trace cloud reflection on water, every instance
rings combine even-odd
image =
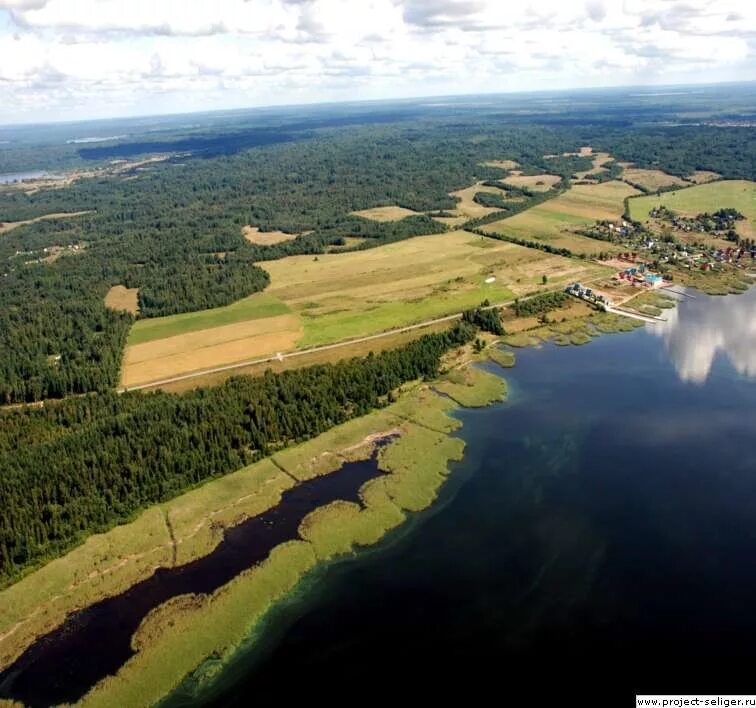
[[[751,288],[746,294],[723,297],[709,297],[699,294],[693,299],[685,299],[673,310],[665,310],[666,322],[647,326],[648,331],[664,340],[666,348],[681,380],[701,384],[707,379],[716,356],[720,352],[724,353],[739,374],[756,378],[756,288]]]

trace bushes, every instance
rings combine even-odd
[[[511,307],[517,316],[522,317],[536,316],[560,307],[566,303],[569,297],[566,293],[558,291],[537,295],[524,301],[516,300]]]
[[[496,335],[500,336],[505,334],[501,321],[500,313],[497,308],[484,309],[481,307],[468,310],[463,313],[462,321],[478,328]]]

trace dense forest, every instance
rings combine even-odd
[[[2,232],[0,246],[0,404],[62,397],[39,408],[0,412],[0,579],[7,581],[33,565],[69,549],[87,535],[130,518],[138,510],[386,403],[395,387],[408,380],[436,375],[443,352],[474,337],[476,327],[502,332],[499,311],[474,309],[451,332],[426,336],[400,349],[337,364],[231,380],[219,387],[180,395],[114,393],[132,315],[106,310],[103,297],[116,283],[139,289],[140,316],[152,317],[225,305],[268,286],[265,261],[300,254],[371,247],[444,229],[429,216],[447,214],[457,203],[448,193],[479,181],[501,189],[501,196],[478,192],[476,202],[515,214],[567,189],[574,172],[590,168],[589,158],[567,154],[587,143],[620,159],[686,176],[697,169],[713,170],[728,178],[756,179],[756,132],[746,127],[679,124],[679,115],[698,115],[709,98],[690,95],[658,107],[658,99],[640,100],[584,92],[569,109],[538,96],[493,100],[490,109],[465,109],[453,100],[443,112],[410,106],[377,112],[368,106],[340,116],[325,108],[302,109],[285,125],[274,116],[259,124],[243,126],[244,119],[217,117],[188,134],[177,127],[182,118],[148,137],[135,133],[131,143],[77,149],[65,143],[71,126],[44,128],[46,146],[34,140],[34,127],[24,128],[21,143],[6,140],[10,129],[0,129],[0,164],[8,170],[81,166],[85,162],[107,167],[109,159],[181,148],[182,153],[119,173],[84,178],[67,187],[30,192],[0,187],[0,223],[64,212],[87,214],[41,221]],[[555,189],[542,194],[502,184],[503,170],[482,163],[515,159],[524,174],[554,173],[562,177]],[[354,216],[354,210],[393,204],[426,213],[395,222],[376,222]],[[270,247],[252,244],[241,235],[246,224],[300,235]],[[514,303],[517,314],[538,316],[564,303],[566,295],[554,293]],[[570,257],[570,251],[502,235],[496,237]],[[464,224],[471,232],[503,215],[499,212]],[[620,166],[610,161],[594,179],[616,178]],[[44,256],[51,247],[67,249],[55,259]],[[109,135],[130,132],[101,127]],[[729,90],[717,99],[730,102]]]
[[[130,518],[138,509],[172,497],[206,479],[231,472],[289,444],[299,442],[386,403],[392,391],[406,381],[437,376],[441,354],[473,338],[476,329],[463,322],[447,332],[427,335],[400,348],[364,358],[256,377],[238,377],[218,387],[184,394],[96,394],[73,398],[38,409],[0,413],[0,497],[4,511],[0,518],[0,580],[7,579],[28,565],[65,551],[85,536]]]
[[[647,108],[621,111],[588,96],[588,105],[564,115],[539,99],[518,99],[533,109],[526,117],[503,100],[507,110],[477,114],[453,108],[435,118],[415,107],[370,114],[368,108],[343,117],[314,113],[289,122],[278,136],[270,124],[253,128],[215,126],[206,134],[165,137],[111,147],[129,155],[175,143],[190,151],[122,173],[79,180],[69,187],[27,193],[20,190],[0,190],[0,223],[62,212],[90,211],[77,217],[38,222],[3,233],[0,246],[0,403],[21,402],[115,387],[130,316],[107,312],[102,299],[110,286],[120,284],[139,289],[140,316],[160,316],[224,305],[267,287],[268,277],[259,262],[297,254],[319,254],[328,249],[368,248],[404,238],[443,231],[442,225],[423,215],[392,223],[379,223],[349,215],[353,210],[393,204],[424,212],[442,213],[456,205],[449,192],[479,181],[501,187],[502,170],[481,165],[488,160],[515,159],[526,175],[549,171],[563,176],[557,191],[568,186],[571,173],[591,166],[588,158],[562,154],[589,143],[622,159],[684,175],[698,168],[715,170],[728,177],[756,178],[756,140],[753,129],[645,124],[672,115]],[[478,193],[477,202],[506,209],[510,215],[552,196],[505,188],[508,196],[527,197],[524,201]],[[303,235],[279,245],[259,246],[245,241],[240,230],[246,224]],[[48,263],[41,258],[45,247],[79,247]],[[564,255],[570,251],[503,236],[506,240]],[[466,224],[473,229],[502,216],[499,212]],[[116,157],[107,145],[85,157]],[[611,179],[618,167],[610,163],[597,179]],[[345,246],[348,236],[364,237],[360,244]]]
[[[483,160],[511,154],[533,169],[544,170],[543,155],[572,147],[571,137],[540,128],[522,127],[505,130],[488,125],[488,141],[470,140],[468,129],[440,124],[426,130],[414,125],[343,128],[297,142],[286,142],[208,159],[178,159],[145,167],[131,175],[84,179],[65,189],[51,189],[29,194],[17,190],[0,194],[0,221],[17,221],[51,213],[90,211],[78,217],[42,221],[12,230],[0,240],[0,273],[4,279],[0,299],[0,402],[21,402],[109,388],[116,384],[129,317],[107,312],[102,301],[109,287],[118,283],[138,289],[141,316],[158,316],[225,305],[266,287],[269,276],[254,263],[297,254],[318,254],[330,247],[343,247],[347,235],[366,239],[352,248],[367,248],[404,238],[443,231],[444,227],[423,215],[392,223],[379,223],[350,215],[351,211],[383,204],[397,204],[423,212],[453,208],[456,202],[447,192],[469,185],[475,179],[496,179],[502,171],[480,166]],[[304,234],[291,241],[271,246],[251,245],[240,233],[244,224]],[[82,246],[52,263],[38,262],[44,248]]]

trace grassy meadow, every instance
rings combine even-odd
[[[593,266],[460,231],[431,236],[422,236],[370,250],[343,254],[328,254],[318,257],[298,256],[262,264],[271,274],[270,293],[286,303],[301,316],[304,330],[301,348],[370,334],[453,313],[475,306],[486,299],[493,303],[506,301],[543,287],[542,276],[547,274],[549,285],[587,274]],[[491,277],[496,279],[490,283],[484,282]]]
[[[127,388],[188,373],[291,351],[363,337],[449,315],[479,305],[482,301],[503,302],[576,279],[587,279],[601,271],[601,266],[556,256],[463,231],[457,231],[429,236],[420,236],[369,250],[290,257],[261,264],[272,275],[269,289],[226,307],[188,314],[137,322],[132,330],[122,368],[121,385]],[[281,362],[283,368],[317,362],[298,358]],[[367,347],[347,349],[344,353],[364,353],[382,345],[366,343]],[[335,350],[316,359],[327,362],[340,354]],[[207,381],[221,380],[230,374],[223,373]]]
[[[624,198],[640,192],[619,180],[593,185],[576,185],[559,196],[513,216],[487,225],[483,229],[487,232],[504,234],[529,240],[538,241],[560,248],[566,248],[576,254],[591,254],[603,251],[620,251],[620,247],[607,242],[599,241],[578,235],[574,231],[590,226],[598,220],[616,220],[624,213]]]
[[[290,310],[284,303],[267,293],[257,293],[227,306],[163,317],[143,319],[136,322],[129,335],[128,344],[135,345],[174,336],[240,322],[277,316],[287,314]]]
[[[745,236],[753,237],[756,233],[756,182],[744,180],[726,180],[701,184],[674,191],[640,197],[629,200],[630,217],[641,222],[648,220],[650,211],[657,206],[664,206],[681,215],[693,216],[705,212],[711,213],[723,208],[735,208],[745,216],[748,221],[738,223],[738,232]]]

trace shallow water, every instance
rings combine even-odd
[[[209,555],[175,568],[162,568],[121,595],[103,600],[69,617],[63,625],[35,643],[7,670],[0,674],[0,697],[18,700],[29,706],[44,706],[78,701],[99,680],[115,673],[133,654],[130,639],[148,613],[171,598],[188,593],[209,594],[268,556],[272,547],[298,537],[299,522],[313,509],[336,500],[359,501],[359,488],[367,481],[381,474],[374,455],[370,460],[346,463],[338,471],[303,482],[283,493],[280,505],[226,530],[222,542]]]
[[[587,346],[519,350],[516,368],[506,371],[511,391],[509,402],[487,409],[460,412],[467,449],[436,505],[390,535],[380,546],[320,569],[299,592],[269,613],[260,635],[208,684],[188,680],[164,705],[172,707],[192,705],[240,706],[270,700],[284,702],[316,696],[335,701],[462,698],[467,703],[492,693],[504,705],[634,705],[634,693],[756,693],[756,379],[756,291],[740,297],[684,299],[663,325],[601,338]]]
[[[0,184],[10,184],[12,183],[30,179],[38,179],[46,175],[46,173],[42,171],[27,171],[29,172],[6,173],[0,174]]]

